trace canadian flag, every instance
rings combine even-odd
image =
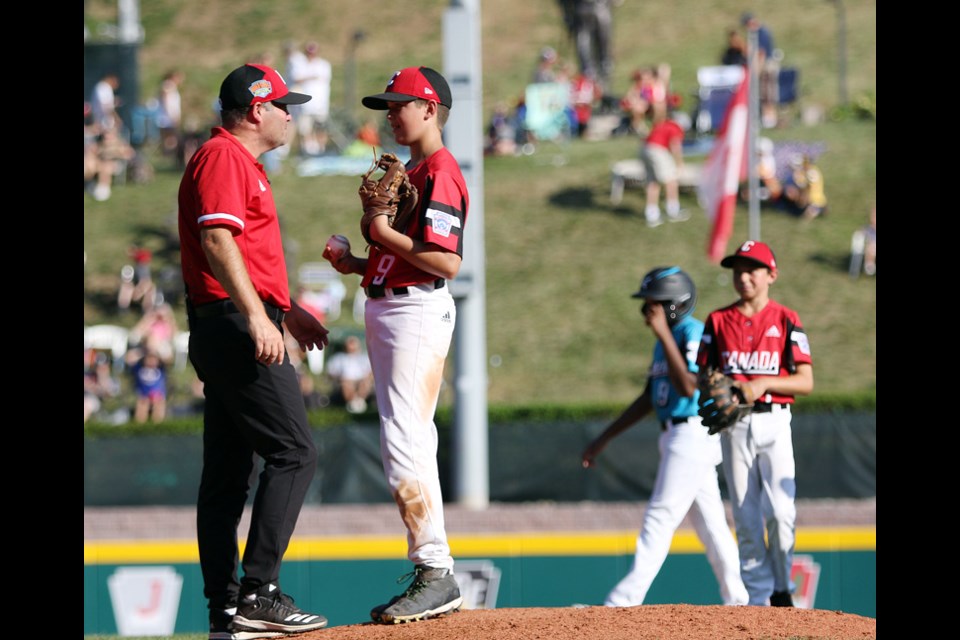
[[[745,74],[744,78],[729,103],[712,149],[704,166],[698,189],[698,199],[707,216],[713,223],[707,246],[707,256],[714,262],[719,262],[726,252],[727,244],[732,231],[739,183],[746,178],[747,165],[748,114],[749,74]]]

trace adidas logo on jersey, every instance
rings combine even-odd
[[[444,313],[445,314],[441,317],[441,321],[444,322],[448,323],[452,322],[451,313],[448,311]]]
[[[764,337],[777,338],[781,337],[782,335],[779,329],[776,325],[771,325],[768,329],[764,335]]]

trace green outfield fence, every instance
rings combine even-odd
[[[609,447],[597,469],[583,470],[579,455],[585,445],[606,426],[607,420],[592,419],[580,421],[491,424],[489,434],[490,500],[501,502],[520,502],[536,500],[571,501],[593,500],[600,501],[645,500],[651,493],[658,463],[657,439],[660,431],[655,421],[645,420],[619,437],[616,447]],[[200,476],[202,444],[199,432],[179,435],[98,436],[84,438],[84,506],[194,505]],[[876,497],[876,412],[872,412],[797,413],[793,420],[798,499]],[[369,422],[318,429],[313,431],[321,462],[307,498],[307,504],[392,503],[382,471],[379,450],[378,425]],[[443,430],[439,456],[444,490],[450,485],[449,431]]]

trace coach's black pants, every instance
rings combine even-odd
[[[192,318],[189,345],[190,359],[204,385],[205,402],[203,467],[197,505],[198,545],[205,592],[210,608],[224,608],[235,605],[241,586],[237,573],[238,553],[237,529],[248,494],[257,453],[264,461],[253,505],[250,528],[243,557],[243,592],[279,579],[280,566],[316,468],[317,454],[309,429],[297,375],[288,358],[280,365],[264,366],[254,360],[254,345],[242,315],[234,313],[210,318]]]

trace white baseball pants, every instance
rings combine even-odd
[[[645,513],[631,570],[608,595],[605,601],[606,606],[635,606],[643,603],[648,590],[667,557],[673,535],[689,511],[696,533],[705,546],[707,558],[719,584],[722,602],[727,605],[742,605],[747,603],[747,593],[741,578],[736,544],[730,531],[720,493],[716,466],[722,461],[718,435],[710,436],[698,417],[691,417],[687,422],[669,426],[659,437],[660,462],[653,491]]]
[[[408,532],[408,557],[413,563],[452,570],[453,564],[445,531],[443,505],[437,460],[438,438],[434,417],[442,382],[444,365],[451,341],[456,317],[456,308],[448,288],[435,289],[431,285],[411,286],[408,294],[395,296],[388,289],[387,297],[366,300],[365,325],[367,347],[375,380],[376,398],[381,422],[380,441],[382,462],[387,481]]]
[[[771,413],[755,413],[722,432],[723,464],[732,506],[739,549],[742,577],[750,596],[749,605],[767,605],[773,591],[794,591],[795,586],[790,577],[795,543],[796,512],[795,503],[795,465],[792,442],[791,413],[789,407],[774,405]]]

